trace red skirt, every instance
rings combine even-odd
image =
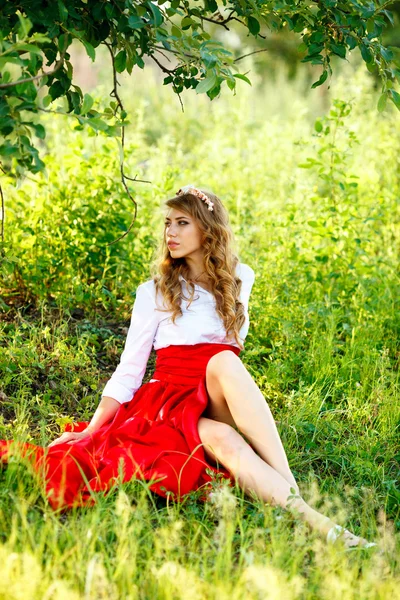
[[[224,467],[211,464],[206,457],[198,432],[198,422],[208,403],[205,372],[208,361],[213,355],[228,349],[239,355],[241,349],[227,344],[202,343],[194,345],[173,345],[157,350],[155,370],[151,378],[159,381],[145,383],[138,389],[130,402],[121,404],[113,418],[97,430],[86,437],[71,444],[61,443],[49,448],[23,442],[0,440],[0,462],[6,462],[16,447],[18,454],[28,458],[36,473],[41,475],[48,501],[53,509],[65,509],[76,506],[93,505],[96,501],[94,492],[106,492],[118,482],[125,482],[135,478],[152,482],[149,489],[164,497],[168,496],[176,500],[201,487],[206,491],[210,488],[210,483],[218,472],[233,485],[235,479]],[[65,431],[81,431],[87,427],[88,422],[77,422],[65,427]],[[200,496],[204,502],[207,496]]]

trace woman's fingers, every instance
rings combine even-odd
[[[73,439],[73,437],[71,438],[71,433],[73,432],[65,432],[58,438],[57,438],[47,446],[49,447],[62,443],[67,442],[69,438],[70,439]]]
[[[65,432],[58,438],[57,438],[51,442],[47,447],[51,447],[60,443],[65,443],[72,444],[82,439],[88,435],[87,433],[83,432]]]
[[[58,438],[54,440],[53,439],[53,443],[52,441],[48,446],[49,447],[51,447],[60,443],[64,441],[65,440],[61,440],[61,438]]]

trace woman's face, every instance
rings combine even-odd
[[[201,240],[202,238],[201,231],[196,222],[195,219],[180,209],[170,208],[165,218],[165,236],[171,256],[174,258],[179,258],[198,253],[202,255],[202,247]],[[173,242],[177,244],[176,246],[169,245]]]

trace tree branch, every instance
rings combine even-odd
[[[169,74],[174,73],[176,68],[172,69],[169,69],[160,63],[156,57],[152,54],[151,57],[157,64],[162,70],[162,71],[167,73]]]
[[[210,18],[209,18],[202,15],[199,17],[203,20],[222,26],[227,30],[230,31],[229,27],[226,24],[227,20],[228,21],[232,19],[228,19],[224,21],[216,21]]]
[[[55,68],[50,71],[44,72],[43,74],[26,78],[13,82],[9,82],[4,84],[0,84],[0,89],[4,89],[8,88],[24,83],[31,81],[36,81],[34,80],[40,79],[48,75],[52,75],[54,73],[62,66],[66,52],[65,48],[60,55],[60,59],[56,63]]]
[[[160,63],[154,55],[155,54],[150,54],[151,57],[161,69],[162,71],[166,73],[171,74],[175,73],[176,68],[174,69],[169,69]],[[184,108],[180,93],[176,92],[178,96],[181,105],[182,111],[183,112],[184,112]],[[173,85],[174,89],[176,89],[174,82]]]
[[[259,53],[261,52],[265,52],[269,50],[268,48],[264,48],[266,49],[262,49],[250,52],[250,53],[243,55],[233,60],[235,61],[232,62],[236,62],[244,58],[253,54]]]
[[[154,45],[153,48],[158,50],[162,50],[173,53],[174,55],[178,55],[180,56],[182,55],[188,58],[191,58],[197,60],[199,58],[194,55],[187,53],[186,52],[182,53],[176,50],[172,49],[168,49],[163,46],[163,47],[158,46]]]
[[[114,244],[124,238],[131,230],[136,219],[137,213],[137,204],[130,192],[126,183],[126,179],[133,181],[137,181],[136,178],[130,178],[124,174],[124,156],[125,134],[125,126],[122,124],[121,131],[122,158],[120,162],[120,166],[121,180],[127,194],[134,205],[134,218],[126,231],[114,241],[107,243],[107,246]],[[119,83],[117,79],[117,74],[115,66],[115,60],[111,45],[107,41],[102,42],[107,46],[111,56],[113,73],[113,88],[109,95],[112,96],[116,99],[118,106],[115,110],[114,117],[119,107],[120,111],[124,111],[123,105],[118,93],[117,87]]]

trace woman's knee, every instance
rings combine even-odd
[[[209,360],[207,364],[206,370],[206,374],[210,376],[220,376],[222,373],[227,371],[232,373],[235,372],[242,363],[240,358],[236,354],[230,350],[224,350],[212,356]]]
[[[245,442],[237,431],[233,427],[226,423],[214,421],[211,419],[201,417],[199,421],[199,436],[202,442],[208,448],[205,450],[210,451],[218,457],[238,452]]]

